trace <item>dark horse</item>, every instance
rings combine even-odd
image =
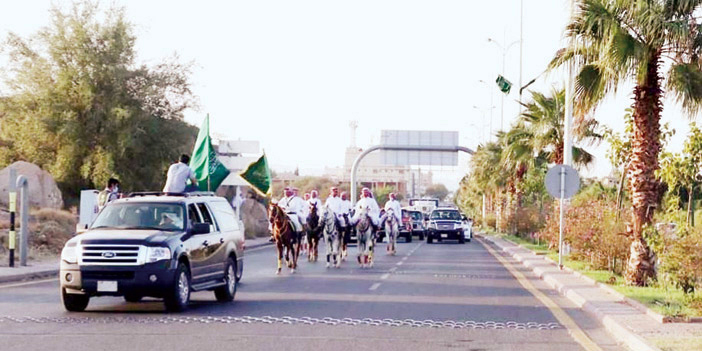
[[[318,248],[320,240],[321,233],[323,228],[320,223],[320,219],[317,212],[317,203],[311,203],[309,209],[309,214],[306,220],[306,227],[308,247],[308,262],[316,262],[318,259]]]
[[[282,267],[283,250],[285,249],[285,257],[287,265],[291,270],[291,273],[294,273],[297,266],[297,261],[299,253],[298,249],[300,244],[295,232],[293,226],[284,210],[275,203],[271,202],[268,209],[268,216],[272,226],[272,233],[275,240],[278,254],[276,274],[280,274]],[[292,254],[292,260],[290,257]]]

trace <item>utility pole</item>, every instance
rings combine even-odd
[[[522,89],[521,89],[523,82],[522,83],[523,59],[523,0],[520,0],[520,38],[519,43],[520,41],[519,51],[520,49],[519,56],[519,85],[518,83],[519,91],[519,112],[521,115],[522,109]]]
[[[574,63],[572,59],[567,65],[567,74],[565,103],[564,130],[564,151],[563,165],[572,166],[572,129],[573,109],[574,83],[573,76],[575,72]],[[565,223],[565,209],[566,201],[563,195],[565,180],[565,173],[561,172],[561,195],[559,203],[560,207],[559,220],[559,268],[563,270],[563,235]],[[575,2],[572,0],[570,2],[570,14],[569,23],[572,19],[575,8]],[[569,37],[567,45],[571,48],[574,43],[573,38]]]
[[[498,46],[498,47],[502,52],[502,74],[503,78],[505,76],[506,62],[506,55],[509,49],[514,45],[520,42],[519,40],[511,43],[505,47],[497,41],[491,38],[488,38],[488,42],[491,42]],[[504,92],[501,96],[501,117],[500,130],[504,130],[504,99],[505,95]],[[506,31],[505,33],[505,42],[506,40]]]

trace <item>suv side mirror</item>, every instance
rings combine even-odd
[[[77,223],[79,224],[76,224],[76,234],[81,234],[87,231],[88,227],[88,224],[81,223]]]
[[[192,233],[193,235],[206,234],[210,233],[210,224],[206,223],[194,223],[192,229]]]

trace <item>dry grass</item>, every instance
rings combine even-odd
[[[45,259],[59,255],[66,241],[74,236],[77,220],[77,216],[68,211],[49,209],[41,209],[31,211],[29,225],[29,243],[30,247],[29,256],[30,259]],[[6,257],[8,246],[8,235],[0,235],[0,257]],[[9,225],[9,220],[2,220],[0,223],[0,230],[6,232]],[[19,217],[16,224],[19,228]]]

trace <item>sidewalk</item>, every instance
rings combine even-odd
[[[28,262],[28,266],[20,266],[18,258],[15,262],[15,267],[8,267],[6,264],[0,267],[0,284],[5,283],[25,281],[47,278],[56,277],[58,276],[59,268],[59,257],[56,258],[33,262],[32,261]],[[246,239],[245,244],[245,250],[249,250],[270,245],[269,237],[264,238]]]
[[[39,261],[30,261],[27,266],[20,266],[19,260],[15,260],[15,267],[8,267],[7,264],[0,266],[0,283],[5,283],[23,281],[46,278],[54,277],[58,276],[59,268],[59,258],[57,257],[54,259],[50,259]]]
[[[660,347],[665,350],[699,350],[698,346],[702,344],[702,323],[661,323],[645,312],[630,304],[620,295],[614,294],[603,288],[597,286],[593,281],[569,272],[559,270],[556,264],[548,260],[542,255],[537,255],[531,251],[511,242],[495,237],[484,235],[479,236],[492,243],[531,270],[553,288],[600,321],[612,336],[632,350],[661,350]]]

